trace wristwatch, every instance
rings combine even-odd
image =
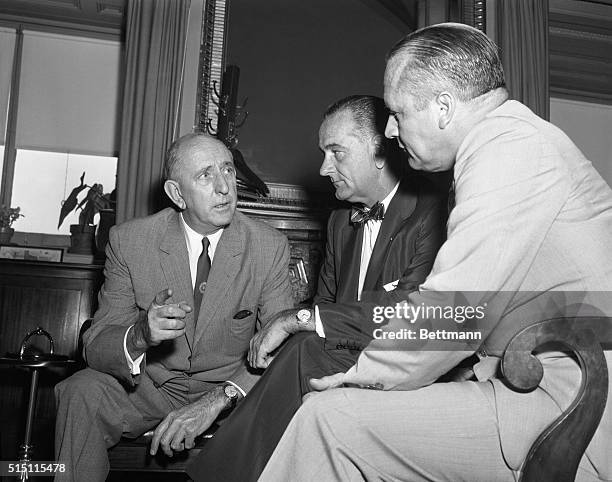
[[[296,316],[298,324],[298,326],[303,326],[307,325],[310,320],[312,316],[312,311],[309,309],[301,309],[297,312]]]
[[[227,409],[231,409],[235,407],[236,404],[239,397],[239,391],[233,384],[227,383],[223,385],[223,391],[225,396],[229,402]]]

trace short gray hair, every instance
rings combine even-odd
[[[387,61],[396,60],[400,62],[402,88],[407,88],[414,97],[417,109],[422,109],[431,98],[445,90],[452,91],[460,100],[465,102],[498,88],[505,88],[506,83],[497,45],[483,33],[476,29],[465,24],[445,23],[422,28],[408,35],[397,43],[388,54]]]

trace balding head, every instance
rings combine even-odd
[[[187,134],[174,142],[168,151],[164,168],[166,180],[164,184],[164,190],[177,207],[182,211],[185,222],[193,229],[203,235],[208,235],[229,224],[233,216],[237,202],[236,183],[236,173],[231,153],[222,142],[210,136],[202,134]]]
[[[180,169],[178,165],[181,159],[188,157],[190,152],[194,150],[206,149],[210,147],[216,147],[221,150],[228,150],[223,143],[217,139],[209,135],[200,133],[189,133],[175,140],[170,147],[167,152],[164,165],[164,179],[175,179]]]

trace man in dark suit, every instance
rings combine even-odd
[[[444,237],[446,208],[430,183],[420,177],[400,174],[401,152],[397,145],[385,138],[384,133],[388,112],[382,99],[371,96],[351,96],[338,101],[326,111],[319,133],[319,146],[325,157],[319,174],[329,177],[335,188],[337,198],[351,203],[353,207],[334,210],[328,224],[325,260],[320,275],[314,309],[286,311],[251,340],[250,363],[266,370],[260,381],[203,450],[187,471],[194,480],[256,480],[305,394],[311,390],[309,379],[331,374],[352,367],[362,347],[346,341],[355,337],[348,334],[363,331],[349,323],[338,326],[315,323],[318,304],[377,299],[384,304],[393,301],[396,287],[403,292],[415,290],[428,274]],[[290,338],[270,365],[274,352],[291,333],[314,330],[318,333],[299,333]]]
[[[236,176],[231,154],[221,142],[208,136],[189,134],[176,141],[167,154],[165,190],[180,212],[169,208],[146,218],[132,220],[112,229],[106,253],[105,281],[99,296],[99,306],[90,329],[84,334],[84,353],[89,367],[57,385],[58,414],[56,429],[56,458],[68,468],[55,480],[104,481],[109,468],[106,450],[118,442],[122,435],[135,437],[156,426],[151,448],[153,454],[160,448],[167,454],[193,446],[194,438],[206,430],[220,414],[230,408],[248,392],[258,378],[246,366],[246,354],[256,325],[265,326],[280,311],[293,305],[288,274],[289,250],[286,238],[272,228],[236,212]]]

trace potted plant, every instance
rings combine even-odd
[[[113,212],[113,208],[114,202],[112,193],[104,193],[102,184],[96,183],[91,186],[84,183],[85,171],[80,178],[80,184],[73,189],[67,199],[63,202],[58,223],[58,229],[67,215],[71,212],[80,210],[79,219],[79,223],[70,225],[71,239],[71,245],[67,252],[79,254],[95,254],[95,240],[96,226],[94,223],[94,216],[101,212],[107,211]],[[89,188],[84,198],[79,203],[78,196],[85,188]]]
[[[23,217],[24,215],[20,213],[20,207],[12,208],[8,207],[3,204],[0,208],[0,244],[8,244],[13,236],[14,232],[12,225],[19,217]]]

